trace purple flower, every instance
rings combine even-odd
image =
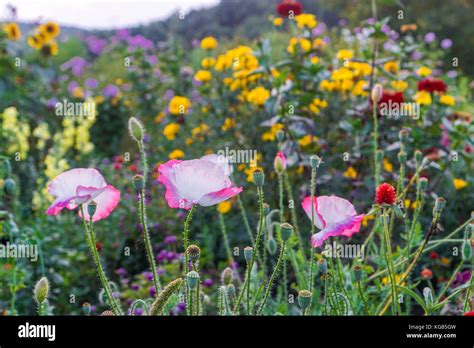
[[[338,22],[337,22],[340,27],[343,27],[347,26],[348,22],[347,19],[339,19]]]
[[[85,82],[86,87],[90,89],[95,89],[98,85],[98,81],[96,79],[92,78],[88,78]]]
[[[171,100],[174,96],[175,94],[173,90],[169,89],[167,90],[166,91],[164,97],[167,100]]]
[[[164,238],[164,242],[167,244],[173,244],[177,242],[177,237],[173,235],[169,235]]]
[[[176,314],[178,314],[182,313],[185,309],[186,308],[185,303],[180,302],[176,307]]]
[[[102,39],[94,36],[90,36],[86,39],[86,43],[88,48],[90,52],[96,55],[100,55],[107,43],[105,39]]]
[[[152,281],[153,279],[153,273],[149,271],[147,271],[143,273],[144,276],[147,281]]]
[[[414,51],[411,56],[411,59],[417,61],[423,58],[423,54],[422,53],[418,51]]]
[[[134,291],[138,291],[140,288],[141,287],[137,284],[132,284],[130,287],[130,289]]]
[[[464,284],[471,280],[471,270],[467,270],[463,272],[458,272],[455,277],[452,283],[451,287],[454,288],[455,288]]]
[[[327,27],[325,23],[321,22],[313,29],[312,34],[315,36],[319,36],[323,34],[326,31]]]
[[[366,20],[366,23],[370,25],[374,25],[376,23],[376,19],[373,17],[369,18]]]
[[[425,35],[424,39],[426,43],[430,43],[434,41],[436,38],[436,37],[435,33],[431,32],[430,32]]]
[[[119,40],[128,40],[129,36],[130,38],[130,33],[128,29],[118,29],[116,32],[115,37]]]
[[[68,88],[67,88],[69,93],[72,94],[73,94],[74,90],[79,87],[79,85],[76,81],[72,81],[68,84]]]
[[[127,270],[126,272],[125,268],[119,268],[114,272],[117,274],[121,277],[125,276],[127,274]]]
[[[156,293],[156,290],[154,286],[153,286],[149,288],[149,294],[151,297],[155,297]]]
[[[76,56],[64,63],[60,66],[61,71],[65,71],[70,69],[73,75],[77,77],[83,75],[85,67],[89,65],[87,61],[84,59],[80,57]]]
[[[208,288],[212,286],[214,282],[213,281],[212,279],[208,278],[203,281],[203,286]]]
[[[56,103],[57,105],[58,100],[54,97],[53,97],[47,101],[46,105],[48,109],[52,109],[55,108]]]
[[[134,312],[133,314],[137,316],[141,316],[143,313],[143,312],[142,308],[136,308],[135,307]]]
[[[457,75],[457,71],[453,70],[451,70],[447,72],[447,76],[451,78],[455,78]]]
[[[136,35],[132,37],[129,37],[127,41],[129,45],[129,51],[132,51],[137,48],[150,49],[152,49],[154,45],[153,46],[153,42],[147,39],[141,35]]]
[[[149,64],[154,65],[156,65],[158,62],[158,58],[156,56],[152,55],[151,56],[147,56],[146,58],[149,63]]]
[[[120,91],[118,87],[117,86],[113,84],[109,84],[101,92],[104,97],[113,98],[117,96]]]
[[[453,43],[451,39],[443,39],[441,42],[441,47],[444,49],[450,49],[448,48],[452,47],[452,45]]]

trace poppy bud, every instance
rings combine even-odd
[[[274,238],[269,238],[267,242],[267,248],[268,252],[272,255],[275,255],[277,248],[277,244]]]
[[[425,177],[421,177],[423,178],[420,178],[419,182],[419,186],[422,191],[425,191],[428,185],[428,179]]]
[[[378,103],[382,97],[383,93],[383,88],[380,84],[376,84],[373,88],[371,92],[371,98],[374,103]]]
[[[286,242],[291,236],[293,231],[293,227],[291,224],[287,223],[282,223],[280,226],[280,235],[283,242]]]
[[[129,120],[128,125],[129,132],[131,136],[136,142],[140,143],[143,141],[144,135],[144,130],[143,126],[140,121],[138,121],[135,117],[131,117]]]
[[[407,155],[404,151],[400,151],[398,154],[398,159],[401,164],[405,164],[407,160]]]
[[[43,303],[46,299],[48,295],[49,291],[49,283],[47,278],[46,277],[42,277],[36,284],[34,290],[34,297],[37,303],[39,304]]]
[[[423,153],[421,151],[417,150],[416,150],[414,155],[415,157],[416,162],[420,163],[422,161],[423,157]]]
[[[408,136],[409,134],[407,130],[404,129],[399,132],[399,137],[400,141],[404,142],[404,143],[408,140]]]
[[[233,271],[230,267],[226,267],[228,268],[225,268],[221,275],[222,282],[224,285],[228,285],[232,283],[233,277]]]
[[[244,248],[244,257],[247,263],[251,262],[252,256],[253,258],[253,253],[254,251],[252,247],[248,246]]]
[[[274,160],[274,168],[277,173],[280,174],[286,169],[286,159],[283,153],[279,151],[276,156]]]
[[[438,197],[435,202],[434,212],[436,212],[441,213],[444,208],[446,204],[446,200],[442,197]]]

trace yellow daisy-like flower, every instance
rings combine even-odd
[[[247,102],[258,106],[262,106],[270,96],[270,92],[262,86],[258,86],[250,91],[249,92],[246,97]]]
[[[279,17],[276,18],[272,20],[274,21],[272,21],[274,26],[281,26],[283,23],[283,19]]]
[[[12,23],[4,23],[2,26],[3,31],[7,34],[8,39],[11,40],[15,41],[19,40],[21,36],[21,32],[19,27],[17,23]]]
[[[420,76],[424,77],[428,76],[432,74],[432,70],[429,68],[425,66],[423,66],[417,70],[417,74]]]
[[[211,50],[217,47],[218,46],[218,42],[214,37],[210,36],[206,37],[201,40],[201,48],[207,50]]]
[[[442,95],[439,100],[441,104],[450,106],[454,106],[455,104],[455,98],[453,96],[447,95]]]
[[[232,204],[230,200],[228,200],[223,202],[222,202],[217,205],[217,209],[219,213],[224,214],[228,213],[231,209],[232,208]]]
[[[180,125],[176,123],[170,123],[164,127],[163,133],[166,138],[171,141],[175,139],[180,129]]]
[[[38,50],[42,48],[43,42],[42,37],[39,35],[29,35],[27,41],[28,45],[36,50]]]
[[[54,22],[50,21],[44,24],[43,24],[39,27],[39,31],[48,38],[54,38],[59,35],[60,31],[60,28],[58,24]]]
[[[184,158],[185,155],[183,151],[178,149],[175,149],[168,155],[169,159],[175,159]]]
[[[315,98],[309,106],[309,108],[313,113],[318,114],[320,113],[321,109],[327,108],[328,104],[327,101],[323,99]]]
[[[394,74],[396,74],[399,70],[399,66],[397,62],[393,61],[388,61],[390,62],[386,62],[383,66],[383,69],[388,72]]]
[[[422,105],[430,105],[432,102],[431,94],[425,91],[421,91],[417,93],[413,98],[416,102]]]
[[[312,28],[316,27],[317,23],[316,17],[312,14],[300,14],[295,17],[295,21],[297,22],[297,26],[301,29],[306,29],[304,28],[310,29],[314,29]]]
[[[298,44],[301,50],[301,51],[306,52],[310,50],[311,48],[311,43],[308,39],[302,38],[296,38],[294,37],[290,39],[289,46],[287,47],[287,51],[291,54],[295,54],[296,49],[295,48]]]
[[[168,110],[172,114],[177,115],[182,114],[186,114],[188,111],[191,105],[191,103],[189,99],[185,97],[181,96],[175,96],[171,99]]]
[[[344,176],[353,180],[355,180],[356,179],[358,174],[356,170],[351,166],[349,166],[345,172],[343,174]]]
[[[468,182],[467,182],[464,180],[459,178],[455,178],[454,180],[453,178],[453,184],[456,190],[460,190],[468,186]]]
[[[200,70],[195,74],[194,79],[200,82],[207,82],[211,80],[212,78],[212,73],[206,70]]]
[[[383,167],[386,172],[391,173],[393,172],[393,165],[388,159],[384,158],[383,163]]]
[[[401,279],[405,276],[402,274],[396,274],[395,277],[395,283],[401,285],[401,286],[405,286],[406,283],[404,282],[400,284]],[[387,285],[388,285],[392,282],[391,281],[390,277],[387,276],[382,278],[382,284]]]
[[[337,59],[340,60],[348,59],[352,59],[354,55],[354,52],[351,50],[342,49],[337,52]]]
[[[315,65],[319,63],[320,59],[320,58],[316,56],[312,56],[310,60],[313,65]]]
[[[230,118],[226,118],[224,121],[224,123],[221,128],[223,132],[224,131],[227,131],[233,128],[235,128],[236,124],[236,123],[235,119]]]
[[[207,57],[203,59],[202,58],[201,65],[204,69],[208,69],[213,68],[216,62],[215,58],[209,57]]]
[[[318,137],[310,135],[307,135],[298,140],[299,145],[303,147],[309,146],[310,145],[318,140]]]
[[[284,125],[280,123],[276,123],[275,125],[271,126],[271,128],[267,131],[263,133],[261,138],[262,138],[263,141],[275,141],[276,139],[276,135],[278,131],[283,129],[284,127]]]
[[[391,84],[392,88],[395,90],[403,92],[404,91],[408,88],[408,84],[407,82],[402,80],[397,80],[399,81],[392,81]]]

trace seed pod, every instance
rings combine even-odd
[[[327,272],[327,263],[326,259],[322,258],[323,259],[318,260],[318,267],[319,271],[323,274],[326,274]]]
[[[406,129],[402,129],[399,133],[399,137],[400,141],[404,142],[404,143],[408,140],[408,136],[409,134],[407,130]]]
[[[194,289],[198,284],[198,282],[200,278],[199,274],[195,271],[191,271],[187,273],[187,283],[189,288]]]
[[[281,239],[285,242],[290,239],[291,236],[293,231],[293,227],[291,224],[287,223],[282,223],[280,226],[280,233]]]
[[[190,245],[187,249],[186,251],[190,259],[194,262],[198,260],[199,260],[201,251],[199,247],[196,245]]]
[[[248,246],[244,248],[244,257],[247,263],[251,262],[252,256],[253,258],[253,253],[254,251],[252,247]]]
[[[87,209],[88,213],[91,218],[95,215],[97,209],[97,205],[95,201],[92,201],[87,204]]]
[[[310,291],[306,290],[300,290],[298,293],[298,303],[301,309],[303,309],[303,310],[309,307],[311,303],[312,294]]]
[[[265,178],[263,171],[256,169],[258,170],[253,171],[253,181],[256,186],[260,188],[263,187],[264,182]]]
[[[284,131],[280,130],[278,132],[277,130],[276,137],[278,142],[282,142],[284,139],[284,135],[285,135]]]
[[[310,164],[312,168],[313,169],[317,169],[319,166],[321,162],[321,158],[319,156],[315,155],[314,155],[310,157]]]
[[[407,160],[407,154],[405,152],[401,151],[398,154],[398,159],[401,164],[405,164]]]
[[[360,282],[362,278],[363,269],[362,268],[360,265],[355,265],[353,268],[355,279],[358,282]]]
[[[87,316],[89,316],[91,314],[92,308],[90,304],[91,303],[85,302],[82,305],[82,309],[84,314]]]
[[[144,187],[144,179],[143,175],[137,174],[132,177],[132,181],[134,186],[137,191],[142,191]]]

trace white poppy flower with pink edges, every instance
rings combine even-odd
[[[90,218],[86,207],[92,200],[97,204],[96,211],[93,217],[93,222],[106,218],[116,207],[120,200],[120,191],[105,182],[105,180],[98,170],[91,168],[75,168],[62,173],[52,180],[48,185],[48,193],[56,197],[52,204],[46,211],[46,215],[57,215],[65,208],[72,210],[83,204],[85,217],[88,222]],[[83,216],[79,210],[79,216]]]
[[[231,159],[223,155],[213,154],[209,154],[202,157],[201,156],[201,160],[206,160],[219,165],[221,166],[227,176],[231,175],[233,171],[233,167],[231,163]]]
[[[215,205],[232,197],[238,194],[242,191],[242,187],[235,187],[221,165],[205,159],[183,160],[171,160],[159,166],[158,170],[159,174],[158,181],[164,185],[166,189],[165,197],[170,208],[181,208],[189,211],[193,205],[210,206]]]
[[[335,196],[321,196],[319,197],[314,197],[314,225],[322,231],[315,234],[311,237],[311,241],[314,248],[321,246],[324,241],[330,237],[339,236],[344,236],[349,237],[360,231],[360,226],[365,214],[357,215],[355,208],[348,200]],[[311,197],[305,197],[302,203],[302,207],[309,218],[312,219],[311,202]]]

